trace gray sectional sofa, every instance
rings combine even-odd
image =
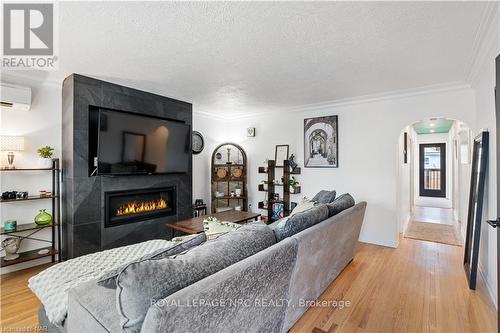
[[[163,332],[287,332],[307,309],[304,303],[316,300],[353,258],[357,241],[360,233],[366,207],[366,202],[361,202],[304,230],[277,242],[273,245],[185,287],[151,305],[147,310],[140,332],[148,333]],[[68,332],[122,332],[122,327],[116,305],[116,291],[99,285],[94,280],[80,285],[69,292],[68,315],[63,328]],[[44,321],[42,308],[40,325],[48,325]]]

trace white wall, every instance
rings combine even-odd
[[[262,194],[257,191],[258,183],[264,178],[257,173],[258,168],[266,158],[274,158],[274,149],[276,144],[290,144],[290,153],[296,154],[298,163],[303,167],[303,118],[330,115],[339,115],[339,169],[302,168],[302,175],[297,177],[304,193],[294,196],[293,200],[299,200],[302,195],[311,197],[321,189],[335,189],[338,193],[351,192],[358,201],[367,200],[368,206],[365,221],[360,237],[361,241],[395,247],[398,243],[399,226],[398,225],[396,196],[397,154],[395,150],[401,129],[410,124],[419,120],[434,117],[444,117],[463,120],[469,123],[474,122],[474,102],[472,89],[464,87],[442,91],[436,91],[413,95],[399,95],[388,98],[336,104],[286,113],[255,117],[227,122],[222,122],[224,129],[211,126],[209,122],[195,113],[195,126],[201,127],[203,122],[207,122],[205,135],[219,142],[232,141],[243,146],[247,153],[249,162],[249,193],[252,210],[256,211],[257,203],[263,199]],[[246,138],[246,128],[251,126],[256,127],[257,136],[253,138]],[[204,185],[208,187],[210,181],[208,177]]]
[[[498,173],[496,155],[496,124],[494,86],[495,88],[495,57],[500,54],[500,26],[500,12],[496,12],[498,25],[494,26],[492,34],[496,36],[489,48],[485,51],[484,62],[478,71],[477,76],[473,83],[475,94],[476,122],[474,133],[475,136],[482,130],[488,130],[490,147],[489,152],[490,157],[486,177],[486,185],[484,202],[479,257],[479,261],[480,271],[486,279],[489,288],[495,302],[497,301],[496,297],[497,291],[497,231],[489,226],[485,221],[489,219],[496,219],[498,215],[497,206],[497,181]]]
[[[453,211],[455,219],[458,223],[463,237],[465,237],[468,209],[468,205],[470,186],[471,160],[471,148],[470,128],[464,123],[457,121],[455,121],[449,133],[449,139],[453,147],[452,151],[453,171]],[[468,152],[468,156],[464,159],[462,155],[460,144],[460,132],[466,133],[468,134],[463,134],[469,137]]]
[[[220,119],[205,115],[195,113],[193,116],[193,130],[198,131],[204,136],[204,149],[199,155],[193,155],[193,203],[195,199],[203,199],[208,206],[207,209],[210,213],[211,180],[211,156],[216,146],[225,141],[224,135],[226,122]]]
[[[411,175],[414,156],[412,146],[414,139],[413,133],[414,133],[413,127],[409,125],[404,128],[401,132],[398,139],[398,144],[396,148],[397,160],[397,182],[396,205],[398,209],[399,232],[404,232],[411,217],[412,207],[413,203],[411,194],[413,177]],[[404,133],[407,133],[407,163],[404,163]]]
[[[15,167],[37,167],[37,160],[36,149],[42,146],[49,145],[55,148],[54,157],[61,157],[61,87],[49,84],[41,85],[37,82],[10,77],[3,75],[2,81],[10,83],[32,87],[32,108],[28,112],[8,110],[0,110],[0,135],[20,135],[25,137],[25,151],[15,153]],[[51,190],[51,176],[49,172],[38,173],[34,172],[25,172],[21,173],[0,173],[0,183],[1,193],[8,190],[27,191],[31,194],[37,194],[41,190]],[[3,227],[3,221],[14,218],[19,224],[32,223],[39,210],[47,208],[50,213],[51,200],[40,200],[20,203],[0,204],[0,220]],[[45,258],[0,269],[2,274],[42,263],[49,262],[51,258]],[[29,240],[23,240],[20,251],[28,250],[51,245]],[[51,239],[50,228],[41,231],[33,236],[42,239]],[[7,164],[6,152],[1,152],[0,162],[2,166]]]

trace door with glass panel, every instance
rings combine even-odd
[[[431,197],[446,197],[446,143],[433,143],[429,144],[419,144],[419,157],[420,191],[420,196]]]

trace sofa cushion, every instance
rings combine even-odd
[[[193,247],[201,244],[207,240],[205,233],[201,233],[193,236],[185,240],[178,243],[173,242],[171,246],[156,251],[152,253],[146,255],[134,261],[134,262],[138,262],[150,259],[159,259],[171,256],[185,251]],[[119,274],[123,269],[129,265],[128,263],[119,267],[109,271],[102,276],[97,282],[97,284],[103,287],[115,289],[116,287],[116,279]]]
[[[333,202],[335,200],[336,192],[337,191],[332,191],[323,190],[319,192],[312,198],[312,201],[321,204],[325,204]]]
[[[120,319],[115,306],[116,293],[115,290],[102,287],[96,284],[96,280],[92,280],[83,283],[69,290],[68,301],[68,309],[67,326],[68,332],[120,332]]]
[[[122,270],[116,280],[117,287],[116,302],[122,328],[125,332],[139,332],[146,314],[150,306],[156,302],[187,286],[254,254],[276,243],[273,231],[263,222],[259,221],[245,225],[237,230],[223,235],[175,256],[161,259],[151,259],[132,263]]]
[[[340,196],[331,203],[327,204],[326,206],[328,207],[329,213],[329,217],[333,216],[348,208],[349,208],[355,205],[355,201],[353,197],[348,193],[345,193]]]
[[[276,240],[280,241],[312,226],[328,218],[329,211],[326,205],[322,204],[301,212],[289,217],[288,219],[283,219],[277,224],[273,230],[276,236]]]

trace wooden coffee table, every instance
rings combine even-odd
[[[249,220],[256,220],[262,214],[256,213],[240,211],[233,211],[228,211],[201,216],[166,224],[167,227],[187,234],[196,234],[201,232],[204,230],[203,225],[203,220],[209,217],[215,217],[220,221],[238,223],[246,222]]]

